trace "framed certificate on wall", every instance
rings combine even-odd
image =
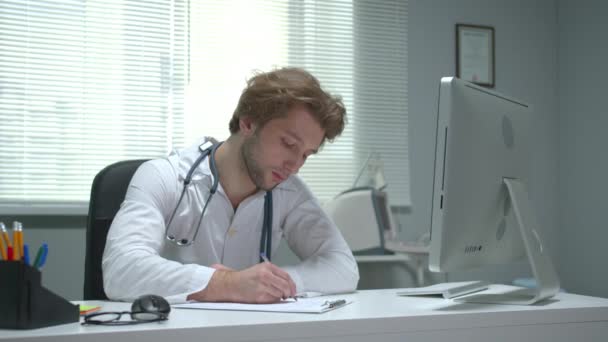
[[[494,27],[463,24],[456,24],[456,76],[464,80],[472,82],[479,85],[490,87],[494,87],[495,83]]]

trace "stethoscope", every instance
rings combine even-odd
[[[219,177],[215,162],[215,154],[221,142],[214,145],[210,142],[206,142],[198,147],[201,153],[188,172],[183,182],[184,186],[177,204],[173,211],[166,227],[165,235],[166,239],[174,243],[179,246],[189,246],[194,242],[199,231],[206,209],[217,189],[219,182]],[[213,183],[209,191],[209,195],[205,203],[193,236],[190,240],[186,237],[178,238],[168,230],[186,192],[187,187],[190,185],[193,174],[203,160],[209,156],[210,169],[213,177]],[[266,256],[270,260],[271,256],[272,234],[272,191],[267,191],[265,195],[263,224],[260,242],[260,262],[264,261],[262,255]]]

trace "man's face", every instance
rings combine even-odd
[[[307,108],[303,105],[296,105],[289,110],[286,117],[272,120],[268,122],[260,129],[253,124],[241,126],[241,130],[245,137],[241,151],[243,160],[249,176],[256,187],[265,190],[270,190],[293,174],[297,173],[308,156],[317,152],[324,138],[325,132],[312,116]]]

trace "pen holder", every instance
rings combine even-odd
[[[39,270],[19,261],[0,261],[0,328],[17,329],[30,329],[75,322],[79,322],[79,307],[70,303],[70,302],[47,289],[41,285],[41,274]]]

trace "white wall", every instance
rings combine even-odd
[[[608,226],[606,218],[608,211],[608,133],[608,112],[606,106],[608,71],[608,43],[605,35],[608,30],[608,2],[588,0],[583,1],[561,0],[558,4],[559,44],[558,56],[559,60],[559,138],[560,161],[559,166],[560,192],[559,269],[564,287],[574,292],[597,296],[608,297],[608,273],[605,261],[608,257]]]
[[[558,193],[557,189],[558,129],[556,73],[557,29],[556,6],[553,0],[530,1],[526,0],[410,0],[409,11],[409,104],[412,200],[412,212],[410,216],[399,216],[404,230],[414,230],[418,234],[428,231],[430,225],[432,177],[438,89],[440,77],[455,75],[455,23],[464,23],[491,26],[495,28],[496,90],[531,104],[535,112],[533,131],[533,162],[530,183],[530,196],[551,250],[555,254],[557,246]],[[454,275],[450,275],[450,279],[456,279],[473,277],[505,282],[526,274],[527,268],[513,267],[509,271],[497,270]]]

